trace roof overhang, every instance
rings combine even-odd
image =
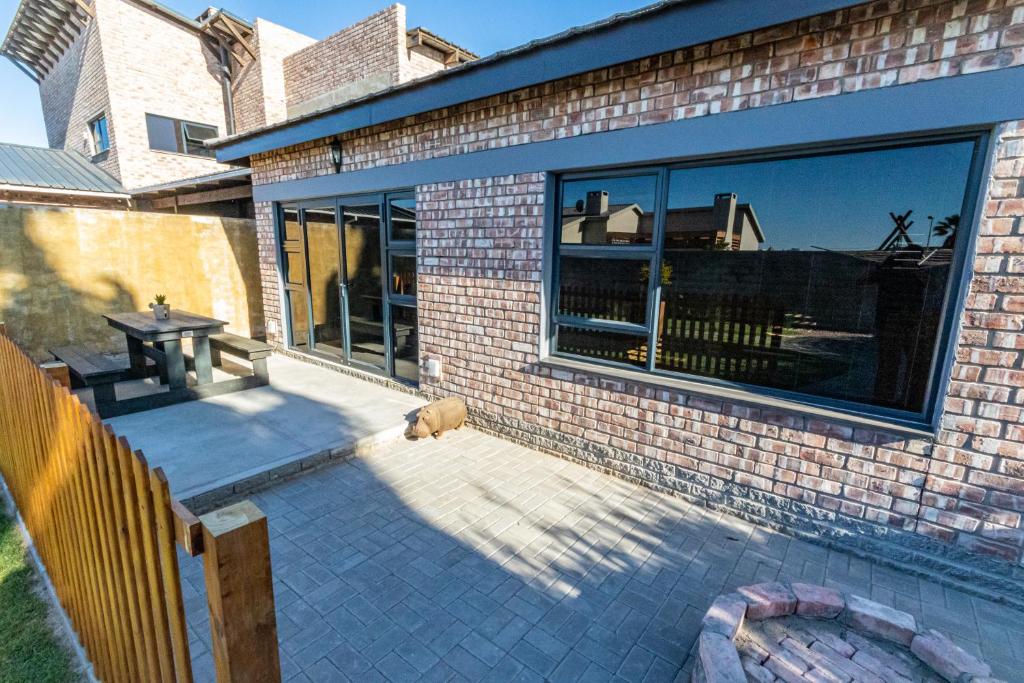
[[[474,61],[325,110],[273,125],[213,141],[219,162],[245,163],[249,156],[459,104],[694,45],[863,3],[865,0],[780,0],[773,2],[751,2],[747,0],[667,0],[631,13],[618,15]]]
[[[251,181],[251,170],[247,168],[238,168],[223,172],[190,178],[172,182],[140,188],[132,191],[131,197],[138,202],[142,208],[165,209],[198,204],[204,204],[250,198],[252,194]]]
[[[38,82],[49,73],[94,15],[93,0],[21,0],[8,32],[0,48],[0,52]],[[131,0],[139,6],[156,13],[186,28],[208,36],[220,30],[225,41],[230,44],[240,42],[248,49],[247,38],[253,33],[251,24],[225,11],[209,8],[198,20],[189,18],[153,0]]]
[[[38,82],[49,73],[92,18],[93,14],[92,5],[84,0],[21,0],[9,29],[0,48],[0,52]]]
[[[452,43],[421,27],[417,27],[407,32],[407,47],[425,46],[441,52],[445,57],[445,66],[452,66],[478,60],[479,56],[459,46]]]
[[[70,189],[64,189],[23,185],[16,185],[0,183],[0,193],[24,194],[39,195],[47,195],[67,197],[71,196],[78,197],[84,197],[101,199],[128,200],[132,198],[130,194]]]

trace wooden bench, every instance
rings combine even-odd
[[[269,372],[266,359],[272,354],[272,347],[263,342],[229,333],[209,334],[210,351],[212,365],[219,367],[222,363],[221,353],[223,353],[240,358],[244,358],[252,363],[254,377],[259,380],[258,384],[265,385],[269,383]]]
[[[96,405],[116,401],[114,383],[130,378],[130,368],[127,362],[119,362],[101,354],[69,346],[50,349],[51,354],[68,366],[70,373],[78,386],[91,387]]]

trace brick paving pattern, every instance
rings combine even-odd
[[[269,517],[284,678],[288,681],[523,680],[686,681],[692,666],[691,655],[703,615],[716,595],[747,584],[776,580],[824,583],[911,613],[923,627],[939,629],[992,665],[994,674],[1011,680],[1024,662],[1024,615],[1009,608],[842,553],[816,546],[556,458],[466,428],[437,440],[400,443],[381,452],[287,482],[253,498]],[[182,569],[198,681],[213,680],[201,562],[187,559]]]

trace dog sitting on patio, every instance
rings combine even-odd
[[[419,410],[416,422],[412,430],[413,435],[420,439],[432,435],[439,439],[447,430],[460,428],[465,424],[467,409],[464,401],[456,397],[450,397],[428,404]]]

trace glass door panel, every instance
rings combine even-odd
[[[370,365],[382,370],[387,370],[387,349],[385,336],[381,249],[380,244],[380,211],[379,204],[343,207],[344,253],[346,277],[345,295],[350,346],[350,357],[352,361]]]
[[[282,267],[287,310],[289,315],[292,346],[300,349],[309,347],[309,315],[307,291],[307,275],[305,242],[298,212],[296,208],[283,208],[282,213],[282,227],[281,234],[283,258]]]
[[[340,265],[341,252],[338,229],[335,220],[336,208],[332,203],[326,206],[305,209],[303,213],[308,255],[309,272],[308,276],[311,295],[314,350],[339,358],[344,357],[344,340],[342,327]]]
[[[415,240],[416,228],[416,203],[414,197],[404,197],[400,198],[393,198],[389,201],[390,213],[390,219],[389,242],[407,241],[411,242]]]
[[[391,256],[391,288],[390,293],[396,295],[415,297],[416,293],[416,254],[392,254]]]
[[[419,378],[418,343],[417,312],[415,307],[394,305],[391,308],[391,327],[392,349],[394,361],[394,377],[413,383],[417,383]]]

